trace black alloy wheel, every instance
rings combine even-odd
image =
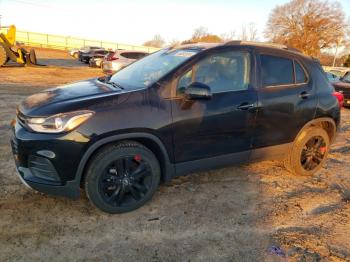
[[[310,171],[314,169],[319,165],[321,164],[325,156],[325,154],[327,150],[326,142],[324,140],[321,136],[317,136],[310,138],[304,146],[302,150],[300,161],[301,161],[301,164],[305,170]]]
[[[125,207],[132,205],[142,200],[146,195],[152,184],[152,178],[151,169],[148,163],[142,159],[140,155],[135,155],[133,156],[125,156],[117,159],[108,165],[100,177],[99,186],[100,193],[106,203],[114,206]]]
[[[158,160],[152,151],[141,144],[133,141],[126,141],[115,145],[107,146],[95,153],[87,169],[86,175],[84,179],[85,189],[87,195],[91,202],[98,208],[103,211],[111,214],[128,212],[136,209],[142,206],[153,197],[159,185],[161,172]]]

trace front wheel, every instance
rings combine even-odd
[[[96,154],[89,165],[85,181],[85,187],[86,193],[91,202],[98,208],[103,211],[111,214],[128,212],[136,209],[142,206],[151,199],[158,187],[160,179],[160,169],[158,160],[151,151],[139,143],[133,142],[124,142],[117,145],[109,146]]]
[[[290,153],[285,161],[285,165],[288,170],[292,173],[296,175],[309,176],[313,175],[322,168],[323,165],[326,160],[329,151],[330,143],[330,139],[328,134],[325,130],[320,127],[309,127],[301,132],[301,134],[297,137],[295,141],[292,149]]]

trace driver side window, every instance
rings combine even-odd
[[[249,82],[250,62],[250,56],[248,52],[236,51],[228,51],[210,55],[200,61],[196,64],[188,71],[181,76],[177,85],[177,94],[182,94],[189,85],[194,82],[199,82],[205,84],[211,88],[212,93],[215,93],[244,90],[248,89]]]

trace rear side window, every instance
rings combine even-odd
[[[300,64],[296,61],[295,62],[295,71],[296,79],[296,83],[303,83],[307,82],[307,77],[304,70]]]
[[[119,55],[125,58],[132,59],[131,56],[132,56],[131,53],[127,52],[123,52],[125,53],[122,53]]]
[[[145,56],[143,53],[131,52],[123,52],[125,53],[121,53],[121,56],[128,59],[139,59]]]
[[[108,51],[104,50],[99,50],[94,52],[96,53],[94,54],[99,54],[104,55],[108,53]]]
[[[293,60],[285,58],[267,55],[261,55],[261,61],[262,79],[262,83],[264,87],[271,86],[285,85],[294,84],[294,79]]]
[[[149,54],[146,53],[136,53],[136,59],[140,59],[146,56],[147,55]]]

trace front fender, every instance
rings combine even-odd
[[[156,143],[160,150],[162,154],[162,160],[164,161],[163,166],[164,167],[162,177],[164,182],[168,182],[175,174],[175,170],[174,165],[170,162],[168,153],[164,145],[160,139],[156,136],[152,134],[146,133],[136,132],[138,133],[132,133],[113,135],[103,138],[97,141],[91,145],[89,147],[85,152],[83,156],[80,161],[77,171],[75,181],[80,183],[84,174],[87,165],[89,161],[93,155],[97,150],[105,145],[115,142],[126,140],[149,139]]]

